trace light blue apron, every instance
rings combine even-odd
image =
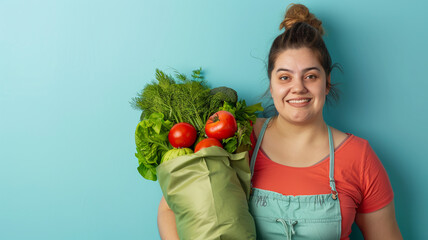
[[[295,240],[308,239],[312,240],[321,239],[329,240],[340,239],[341,231],[341,216],[340,205],[335,185],[334,174],[334,145],[330,127],[328,127],[330,154],[330,170],[329,174],[331,193],[329,194],[292,196],[293,195],[284,195],[271,191],[253,188],[249,203],[250,211],[254,218],[256,226],[257,235],[257,239],[271,240],[280,239]],[[264,124],[259,135],[253,154],[251,161],[251,169],[253,175],[254,173],[254,167],[258,151],[268,123],[270,119],[267,119]],[[294,184],[292,182],[283,184]]]

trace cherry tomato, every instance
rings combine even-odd
[[[205,132],[208,137],[215,138],[219,140],[226,139],[230,137],[234,136],[235,133],[237,129],[237,124],[233,114],[227,111],[218,111],[209,118],[205,126]]]
[[[204,148],[205,148],[213,146],[223,147],[220,141],[214,138],[208,138],[201,140],[195,147],[195,153]]]
[[[191,146],[195,141],[197,136],[197,131],[191,124],[183,122],[182,123],[178,123],[173,126],[170,131],[168,135],[168,139],[172,146],[176,148],[186,148]]]

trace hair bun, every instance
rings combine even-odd
[[[287,8],[284,19],[281,23],[280,26],[280,31],[283,27],[286,30],[292,27],[295,23],[300,22],[304,22],[310,25],[319,31],[319,32],[322,36],[324,34],[324,30],[322,26],[321,27],[322,23],[319,19],[316,18],[314,14],[310,13],[308,8],[305,6],[301,4],[290,4]]]

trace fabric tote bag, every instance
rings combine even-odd
[[[231,154],[221,148],[215,146],[205,148],[193,154],[181,156],[160,164],[157,168],[158,180],[167,203],[175,214],[178,233],[180,239],[256,239],[255,223],[249,211],[248,204],[251,176],[248,152],[244,152],[236,154]]]

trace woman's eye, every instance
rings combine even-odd
[[[288,80],[291,79],[287,76],[282,76],[278,79],[283,80]]]
[[[305,78],[308,79],[315,79],[318,77],[315,75],[309,75]]]

